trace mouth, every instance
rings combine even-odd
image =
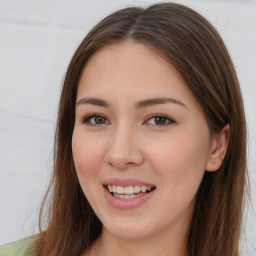
[[[154,200],[150,198],[155,198],[154,194],[156,190],[156,185],[152,184],[139,180],[131,178],[123,179],[117,178],[113,177],[115,178],[110,178],[104,181],[102,185],[103,185],[105,198],[110,206],[119,210],[129,210],[134,209],[146,204],[147,200],[148,201]]]
[[[108,184],[109,185],[105,185],[105,187],[110,193],[113,197],[121,199],[130,199],[142,196],[147,194],[151,192],[157,188],[153,186],[148,186],[142,185],[144,186],[139,185],[131,186],[122,186],[118,185]]]

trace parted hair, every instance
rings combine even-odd
[[[229,54],[219,34],[209,22],[194,10],[179,4],[169,3],[151,5],[147,8],[131,7],[119,10],[111,14],[98,23],[86,36],[77,49],[73,56],[66,72],[59,103],[59,109],[55,137],[54,166],[49,188],[42,204],[40,214],[40,233],[35,247],[37,256],[60,256],[81,255],[100,235],[102,228],[102,224],[92,209],[81,189],[74,165],[71,144],[72,136],[75,120],[75,109],[77,90],[80,77],[85,65],[90,57],[99,49],[107,45],[128,40],[141,43],[155,50],[175,67],[183,77],[186,83],[203,110],[207,123],[212,134],[220,132],[226,124],[230,124],[230,136],[226,155],[220,168],[215,172],[205,172],[203,179],[197,193],[195,205],[186,245],[188,256],[238,256],[244,200],[247,182],[246,149],[246,123],[242,96],[237,76]]]

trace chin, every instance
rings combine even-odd
[[[108,223],[106,223],[106,225],[103,224],[104,229],[113,236],[120,239],[131,240],[136,240],[144,238],[148,236],[153,233],[150,229],[149,225],[148,225],[141,223],[134,222],[127,220],[115,220],[115,221]]]

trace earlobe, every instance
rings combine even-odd
[[[211,148],[209,154],[208,160],[206,166],[206,171],[211,172],[217,171],[220,167],[222,164],[223,160],[225,157],[228,145],[230,134],[230,126],[228,123],[219,133],[214,135],[212,139]]]

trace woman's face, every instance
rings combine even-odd
[[[125,42],[104,47],[91,57],[84,69],[80,80],[77,94],[76,117],[72,143],[74,161],[79,181],[85,195],[96,214],[103,224],[104,230],[117,237],[129,239],[147,237],[162,233],[177,232],[186,228],[189,222],[193,211],[196,193],[203,177],[210,152],[210,132],[199,105],[186,85],[182,77],[174,67],[150,48],[142,44],[131,42]]]

